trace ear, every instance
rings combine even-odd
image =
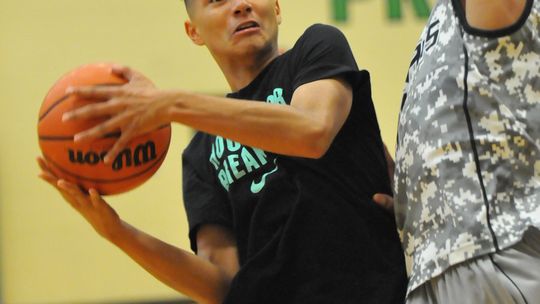
[[[277,0],[275,2],[275,11],[278,25],[281,24],[282,20],[281,13],[280,4],[279,6],[279,1]]]
[[[185,21],[184,23],[186,35],[191,39],[194,44],[201,46],[205,44],[202,38],[199,34],[197,30],[197,27],[190,21]]]

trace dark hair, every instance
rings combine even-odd
[[[193,1],[193,0],[184,0],[183,3],[184,1],[185,8],[188,14],[189,16],[191,12],[191,8]]]

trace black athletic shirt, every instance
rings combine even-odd
[[[317,24],[312,26],[302,35],[293,48],[275,59],[246,87],[227,96],[234,99],[289,105],[294,91],[301,85],[318,80],[339,77],[347,80],[353,88],[353,101],[350,115],[326,154],[320,160],[279,155],[242,145],[233,141],[200,132],[196,134],[183,154],[183,182],[184,200],[189,222],[192,248],[196,252],[196,234],[199,227],[205,224],[218,224],[229,228],[235,233],[241,267],[224,302],[228,304],[301,303],[402,303],[406,286],[406,277],[402,252],[392,216],[374,203],[370,198],[376,193],[391,193],[381,138],[371,97],[369,75],[366,71],[359,71],[347,41],[340,31],[330,26]]]

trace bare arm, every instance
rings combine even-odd
[[[156,278],[172,288],[192,298],[202,304],[222,303],[229,288],[230,283],[238,268],[236,253],[236,244],[228,231],[212,227],[203,230],[198,236],[200,244],[199,256],[168,244],[135,228],[122,220],[115,211],[95,190],[91,189],[88,194],[82,192],[78,186],[59,179],[51,172],[45,160],[40,158],[38,160],[41,170],[40,177],[55,187],[69,204],[84,217],[97,233],[115,245]]]
[[[122,135],[105,160],[110,161],[127,143],[133,137],[167,123],[177,122],[211,134],[219,135],[236,141],[240,143],[276,153],[295,156],[316,158],[322,156],[328,148],[347,117],[352,103],[352,91],[348,83],[340,79],[325,79],[302,85],[295,91],[288,106],[211,96],[186,92],[181,90],[164,91],[149,87],[102,87],[78,88],[71,92],[86,98],[101,98],[109,101],[86,106],[66,114],[63,119],[81,119],[105,116],[112,116],[109,120],[87,131],[77,134],[76,140],[87,140],[99,137],[109,132],[121,129]],[[131,70],[123,68],[122,73],[127,79],[134,78]]]
[[[222,226],[207,224],[199,228],[197,235],[197,255],[220,267],[229,281],[235,276],[239,269],[239,263],[237,251],[236,241],[232,232]]]
[[[352,92],[349,86],[342,80],[326,79],[306,84],[298,88],[294,93],[290,106],[277,105],[259,102],[248,102],[195,94],[178,93],[171,111],[171,120],[182,123],[212,134],[217,134],[244,144],[260,148],[267,151],[288,155],[317,158],[323,155],[328,148],[347,117],[352,103]]]
[[[223,233],[214,231],[211,239],[206,246],[201,246],[197,256],[191,253],[168,244],[137,229],[124,222],[118,236],[109,240],[123,251],[142,267],[159,280],[169,286],[202,304],[217,304],[222,302],[229,289],[230,282],[238,270],[238,264],[236,254],[236,245],[229,242],[230,238],[218,239]],[[199,242],[204,242],[210,233],[206,232],[198,236]]]
[[[504,28],[513,25],[520,17],[523,14],[527,0],[462,0],[463,6],[465,10],[467,22],[474,28],[485,30],[495,30]]]

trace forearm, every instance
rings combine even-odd
[[[105,102],[87,105],[65,114],[62,120],[87,119],[113,115],[109,119],[85,131],[76,134],[74,138],[77,142],[101,137],[111,132],[122,130],[122,134],[105,158],[106,163],[114,158],[134,136],[147,132],[168,123],[177,122],[207,133],[224,137],[249,146],[284,155],[318,158],[324,155],[345,122],[351,109],[353,93],[349,83],[342,78],[327,78],[300,85],[293,93],[288,106],[255,101],[239,100],[192,93],[180,90],[170,91],[161,91],[153,88],[105,87],[86,87],[73,89],[70,93],[89,99],[109,99]]]
[[[278,105],[252,101],[239,100],[180,92],[176,92],[175,101],[170,112],[172,121],[178,122],[208,133],[221,136],[249,146],[260,148],[266,151],[287,155],[316,158],[321,156],[327,149],[333,138],[324,122],[324,118],[314,116],[307,111],[290,106]]]
[[[159,280],[174,289],[190,297],[199,303],[203,304],[208,303],[221,303],[228,290],[231,278],[227,276],[225,272],[208,261],[182,249],[177,248],[159,240],[123,222],[122,226],[116,234],[108,240],[114,244],[122,250],[147,271]]]
[[[510,26],[516,22],[522,14],[526,4],[526,0],[466,0],[464,8],[466,13],[467,22],[472,26],[479,29],[490,30],[495,30]]]

